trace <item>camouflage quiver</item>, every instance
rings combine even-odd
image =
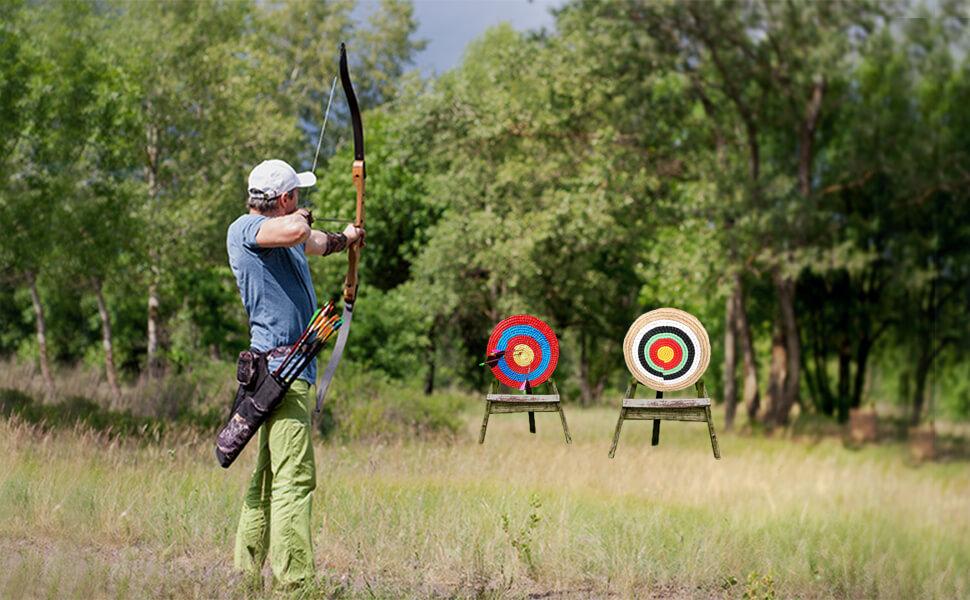
[[[252,350],[248,350],[240,353],[237,369],[237,381],[239,385],[228,421],[218,434],[216,444],[216,456],[222,468],[228,468],[243,450],[245,446],[283,398],[288,388],[268,371],[267,354]]]

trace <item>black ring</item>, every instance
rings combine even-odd
[[[686,371],[690,369],[694,361],[695,349],[693,344],[689,338],[682,330],[672,326],[658,326],[647,331],[642,337],[638,347],[637,359],[644,370],[653,375],[667,381],[672,381],[681,377]],[[675,334],[678,339],[683,342],[687,349],[687,358],[683,367],[674,373],[668,374],[664,374],[658,371],[645,362],[645,352],[647,341],[655,335],[660,333],[668,333]]]

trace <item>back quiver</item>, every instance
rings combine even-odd
[[[237,379],[239,386],[228,421],[220,431],[216,441],[216,456],[221,466],[226,469],[231,465],[285,395],[288,389],[269,373],[266,354],[250,350],[241,352],[237,366]]]

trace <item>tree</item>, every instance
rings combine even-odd
[[[579,361],[579,387],[584,403],[597,399],[615,366],[610,358],[617,350],[640,284],[633,268],[635,255],[624,250],[642,243],[642,225],[654,196],[651,168],[633,158],[639,148],[621,137],[610,104],[623,85],[596,72],[598,66],[582,39],[548,40],[523,36],[500,26],[470,47],[461,68],[441,78],[429,104],[424,136],[435,141],[433,169],[439,174],[429,182],[431,196],[448,199],[441,218],[430,232],[428,245],[415,262],[417,278],[433,297],[440,335],[462,350],[464,371],[472,380],[480,374],[481,339],[492,325],[511,312],[535,312],[548,318],[567,343],[576,344]]]
[[[72,168],[84,151],[88,140],[88,116],[96,103],[94,90],[98,86],[100,74],[94,60],[92,10],[89,2],[70,2],[70,7],[43,7],[14,13],[8,27],[14,31],[3,42],[12,52],[5,66],[13,76],[12,82],[23,90],[6,96],[5,104],[11,112],[6,112],[16,128],[6,154],[0,220],[7,224],[1,250],[11,275],[26,283],[29,289],[34,313],[41,371],[49,395],[53,392],[53,380],[48,359],[47,323],[38,281],[43,275],[56,239],[53,216],[68,193],[78,173]],[[22,39],[44,39],[44,44],[27,46]],[[29,63],[30,67],[21,66],[21,61]]]
[[[183,1],[161,3],[121,2],[110,43],[142,100],[138,118],[143,141],[140,153],[147,197],[143,207],[148,257],[146,276],[148,303],[146,363],[148,376],[157,375],[160,365],[162,291],[174,288],[180,268],[223,255],[224,225],[244,196],[245,172],[272,148],[277,152],[294,147],[299,138],[294,116],[278,113],[276,99],[281,90],[273,88],[277,64],[257,61],[249,50],[263,44],[257,32],[249,30],[253,7],[242,2],[208,3]]]

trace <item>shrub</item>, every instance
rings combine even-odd
[[[449,392],[426,395],[416,385],[393,381],[378,373],[364,371],[355,365],[348,363],[341,366],[340,372],[334,382],[317,423],[318,428],[325,437],[335,437],[342,440],[363,439],[399,439],[439,435],[454,436],[463,423],[460,414],[467,401],[467,396]]]
[[[8,418],[11,414],[23,412],[33,401],[31,397],[21,390],[6,388],[0,389],[0,415]]]
[[[15,416],[25,422],[41,426],[46,429],[68,428],[81,425],[100,432],[107,432],[114,436],[134,436],[161,429],[161,425],[154,420],[134,416],[128,411],[112,411],[103,409],[90,399],[80,396],[72,396],[59,403],[49,404],[39,403],[22,391],[14,389],[0,389],[0,415],[7,417]]]

